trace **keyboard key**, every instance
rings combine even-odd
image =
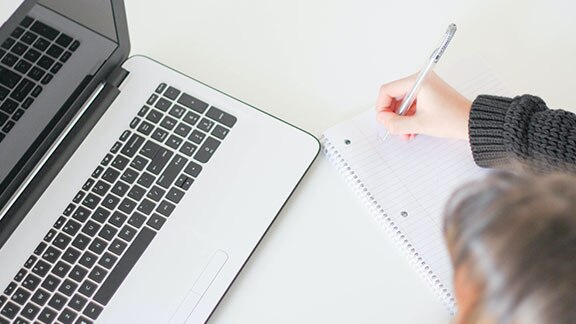
[[[65,233],[73,237],[74,236],[77,234],[81,227],[81,224],[74,220],[70,219],[69,219],[67,223],[64,226],[62,230]]]
[[[179,137],[174,135],[171,135],[168,139],[166,143],[167,146],[177,150],[183,140]]]
[[[159,109],[160,110],[164,112],[168,110],[168,109],[171,105],[170,101],[167,100],[163,98],[160,98],[156,104],[155,103],[154,107]]]
[[[45,290],[40,288],[33,295],[31,300],[35,303],[41,306],[44,306],[47,302],[50,296],[50,294]]]
[[[58,321],[64,323],[73,323],[74,320],[77,316],[76,312],[68,308],[67,308],[63,310],[63,311],[58,317]],[[71,306],[70,305],[72,301],[67,305]]]
[[[58,291],[63,294],[69,297],[72,295],[78,286],[79,285],[73,282],[73,281],[69,279],[65,279],[64,281],[59,288]]]
[[[236,117],[221,110],[215,107],[210,107],[210,108],[206,114],[206,116],[218,122],[223,124],[228,127],[233,127],[237,120],[237,118]]]
[[[208,133],[212,128],[215,123],[212,121],[205,118],[203,118],[200,122],[197,127],[199,129]]]
[[[107,193],[111,186],[111,185],[101,180],[97,182],[92,191],[93,192],[98,195],[102,197],[103,196]]]
[[[14,38],[8,38],[2,43],[1,47],[7,50],[11,48],[14,44],[16,42]]]
[[[104,169],[103,167],[99,166],[94,170],[94,171],[91,176],[94,178],[97,178],[103,173]]]
[[[185,141],[181,148],[180,147],[180,152],[190,157],[191,156],[193,155],[197,148],[198,147],[190,142],[186,141]]]
[[[45,72],[39,68],[37,67],[33,67],[27,75],[31,78],[36,81],[40,81],[40,79],[44,76]]]
[[[88,249],[98,255],[101,255],[108,245],[105,241],[99,238],[96,238],[90,245]]]
[[[129,160],[121,155],[117,155],[115,159],[113,160],[111,165],[117,169],[121,171],[125,169],[129,162]]]
[[[45,235],[44,240],[45,241],[49,243],[53,240],[52,239],[56,236],[56,231],[54,229],[50,229],[48,233]]]
[[[96,284],[89,280],[85,280],[79,287],[78,292],[82,294],[87,297],[91,297],[95,291],[97,286],[96,285]]]
[[[147,225],[157,230],[161,230],[160,229],[164,224],[166,220],[166,218],[155,213],[150,217],[150,218],[147,223]]]
[[[134,185],[130,191],[129,190],[128,197],[129,197],[137,201],[139,201],[144,195],[146,191],[146,189],[140,186],[136,185],[135,186]]]
[[[132,167],[137,170],[142,171],[145,167],[149,161],[147,159],[140,155],[137,155],[132,161],[130,165]]]
[[[37,61],[40,58],[41,54],[41,53],[36,50],[32,48],[30,48],[26,53],[24,56],[25,59],[33,63]]]
[[[11,52],[18,56],[22,56],[22,55],[28,48],[29,47],[20,42],[18,42],[11,48]]]
[[[144,145],[140,151],[140,154],[151,159],[156,155],[156,153],[160,147],[159,145],[151,141],[147,141]]]
[[[100,207],[93,213],[91,218],[95,220],[100,223],[104,223],[110,215],[110,212],[101,207]]]
[[[7,295],[11,295],[13,293],[17,286],[17,284],[13,282],[11,282],[4,291],[4,294]]]
[[[179,123],[175,129],[174,131],[176,134],[181,136],[184,137],[188,136],[189,132],[191,131],[191,127],[184,123]]]
[[[160,147],[153,158],[152,159],[146,170],[156,175],[158,175],[171,158],[173,154],[172,152],[164,148]]]
[[[156,232],[146,227],[143,227],[126,251],[124,255],[119,261],[97,292],[93,299],[97,302],[105,306],[110,300],[140,257],[144,252],[154,237]],[[96,304],[90,303],[84,312],[85,315],[95,320],[99,313],[95,317],[93,313],[88,312],[91,306],[97,306]]]
[[[157,202],[163,197],[166,191],[163,189],[157,186],[153,186],[150,190],[147,195],[147,198]]]
[[[33,291],[37,288],[41,281],[40,278],[32,274],[28,274],[27,276],[22,283],[22,287],[23,287],[31,291]]]
[[[45,85],[46,84],[47,84],[53,79],[53,75],[51,74],[47,74],[42,78],[41,83]]]
[[[43,51],[47,49],[50,44],[50,42],[45,39],[41,37],[37,39],[38,40],[34,43],[33,47],[41,51]]]
[[[89,269],[93,266],[97,259],[97,256],[91,252],[87,251],[80,257],[79,263]]]
[[[75,51],[80,46],[80,42],[77,40],[76,40],[70,45],[69,49],[72,51]]]
[[[149,98],[146,103],[149,105],[153,105],[156,101],[158,98],[159,97],[155,94],[152,94]]]
[[[124,198],[118,207],[119,210],[127,214],[130,214],[136,207],[137,203],[132,200],[128,198]]]
[[[56,59],[60,57],[64,51],[65,50],[61,47],[54,44],[49,47],[49,48],[46,52],[48,55]]]
[[[51,292],[54,292],[59,285],[61,281],[61,280],[51,274],[47,276],[42,283],[41,287]]]
[[[0,86],[0,100],[4,100],[8,95],[10,92],[10,90],[9,90],[4,87]],[[0,123],[1,125],[1,121]]]
[[[61,63],[58,63],[54,64],[50,70],[50,72],[55,74],[61,69],[63,65]]]
[[[140,228],[144,223],[147,217],[141,214],[142,213],[134,212],[130,218],[129,217],[128,224],[129,224],[137,228]]]
[[[8,66],[11,67],[18,61],[18,57],[10,53],[7,53],[2,60],[2,64],[3,63]]]
[[[102,179],[105,180],[110,183],[114,183],[118,178],[120,176],[120,172],[110,167],[108,167],[102,176]]]
[[[15,70],[23,74],[26,74],[32,66],[32,64],[24,60],[20,60],[14,67]],[[22,99],[18,100],[21,101]]]
[[[20,310],[21,308],[17,305],[11,302],[7,302],[0,312],[0,314],[4,316],[9,319],[14,319]]]
[[[88,300],[82,296],[78,294],[75,294],[67,305],[77,311],[81,311],[86,304]]]
[[[175,185],[180,188],[184,190],[188,190],[194,181],[194,179],[190,177],[184,176],[186,175],[181,175],[176,182]]]
[[[36,261],[38,259],[34,256],[30,256],[27,260],[24,265],[25,268],[30,269]]]
[[[56,293],[50,300],[48,304],[50,306],[58,311],[62,309],[68,300],[65,296],[59,293]]]
[[[184,193],[183,191],[173,187],[174,188],[171,188],[166,196],[166,199],[176,204],[180,202],[184,195]]]
[[[19,38],[24,32],[26,30],[22,29],[24,28],[18,27],[11,33],[11,36],[15,38]]]
[[[169,116],[165,116],[161,123],[160,122],[160,126],[168,130],[172,130],[176,125],[177,124],[177,120]]]
[[[116,196],[111,194],[108,194],[104,200],[102,202],[102,206],[107,208],[111,210],[114,210],[119,203],[121,199]]]
[[[60,261],[54,266],[51,273],[60,278],[64,278],[67,275],[71,268],[72,267],[64,262]]]
[[[216,126],[212,132],[211,135],[212,135],[221,140],[223,140],[227,135],[229,131],[227,128],[223,127],[220,125],[216,125]]]
[[[50,269],[51,265],[42,260],[38,260],[36,264],[33,266],[32,271],[32,272],[41,277],[43,277],[47,274]]]
[[[101,226],[97,223],[91,220],[89,221],[88,221],[82,229],[82,232],[91,237],[95,236],[99,230]]]
[[[41,312],[39,316],[38,315],[38,320],[44,323],[54,323],[52,322],[56,319],[57,313],[52,310],[48,308],[44,308]]]
[[[125,193],[129,190],[130,186],[124,182],[122,181],[117,181],[114,185],[111,191],[113,193],[121,197],[125,195]]]
[[[117,229],[108,224],[106,224],[99,233],[99,236],[103,238],[103,239],[107,241],[111,241],[114,237],[117,232]]]
[[[124,214],[120,212],[114,212],[110,219],[109,218],[109,223],[119,228],[120,227],[122,226],[127,219],[128,217]]]
[[[88,272],[88,270],[78,265],[76,265],[72,270],[69,275],[69,277],[77,282],[82,282],[86,276]]]
[[[152,108],[146,117],[147,120],[151,122],[156,124],[157,123],[160,121],[163,115],[162,113],[157,110],[153,109]]]
[[[189,175],[196,178],[198,176],[202,169],[202,166],[192,161],[190,161],[190,162],[186,168],[185,168],[184,172]]]
[[[31,94],[33,97],[37,97],[42,91],[44,89],[40,86],[36,86],[32,92]],[[25,107],[23,104],[24,108],[26,108],[28,107]]]
[[[127,168],[122,175],[121,179],[126,182],[130,184],[133,184],[136,180],[139,174],[138,173],[138,172],[131,168]]]
[[[170,109],[169,114],[172,116],[176,118],[180,118],[184,114],[186,110],[185,108],[178,105],[175,105]]]
[[[191,96],[186,93],[183,93],[178,100],[178,103],[192,109],[193,110],[200,113],[201,114],[203,114],[206,109],[208,108],[208,104],[198,99]]]
[[[151,124],[145,121],[138,127],[138,131],[146,136],[150,134],[154,128],[155,127]]]
[[[35,21],[29,29],[37,33],[50,40],[54,40],[59,33],[58,31],[51,27],[44,24],[39,21]]]
[[[25,269],[20,269],[18,273],[15,275],[14,280],[14,281],[19,282],[21,282],[26,275],[27,273]]]
[[[22,310],[21,315],[26,318],[30,320],[33,320],[39,312],[40,310],[40,308],[30,303],[28,303]]]
[[[152,175],[146,172],[145,172],[139,177],[138,181],[138,185],[139,184],[147,188],[148,188],[154,183],[155,179],[156,178]]]
[[[183,121],[193,126],[197,123],[200,118],[200,116],[190,111],[189,113],[188,111],[183,119]]]
[[[89,277],[90,279],[98,283],[101,283],[104,279],[108,272],[106,270],[99,266],[97,266],[90,272]]]
[[[34,20],[34,19],[28,16],[26,16],[20,23],[20,25],[26,28],[27,28],[31,25]]]
[[[21,76],[5,68],[0,66],[0,84],[1,84],[11,89],[15,87],[21,79]]]
[[[71,242],[71,238],[67,235],[62,233],[59,233],[56,237],[53,243],[53,245],[63,250],[67,248],[68,244]]]
[[[202,163],[204,163],[208,162],[214,153],[215,151],[219,146],[221,142],[217,140],[212,137],[208,137],[204,143],[200,148],[194,157],[194,159]]]
[[[69,262],[67,263],[73,264],[77,261],[81,254],[81,252],[71,247],[69,247],[64,253],[62,257],[63,260]]]
[[[153,202],[147,199],[144,199],[139,205],[137,210],[146,215],[148,215],[153,211],[156,206],[157,205]]]
[[[21,288],[18,288],[14,293],[11,298],[11,300],[17,304],[22,305],[24,305],[30,297],[31,295],[31,293]]]
[[[160,83],[156,89],[155,92],[159,94],[163,94],[161,93],[166,89],[167,85],[164,83]]]
[[[81,206],[79,206],[75,213],[74,213],[72,217],[82,223],[86,221],[90,215],[90,211],[87,209]],[[88,206],[92,204],[92,200],[94,199],[92,194],[89,194],[85,199],[83,204]],[[97,201],[99,201],[99,198],[97,198]]]
[[[188,139],[191,141],[196,144],[200,144],[204,139],[206,135],[205,133],[201,132],[198,130],[194,130],[191,134]]]
[[[127,140],[131,134],[132,133],[128,130],[125,130],[122,134],[119,139],[123,142]]]
[[[84,315],[93,320],[96,320],[98,316],[99,316],[103,309],[102,307],[93,302],[90,302],[83,312]],[[103,298],[107,296],[103,293],[102,292]],[[113,293],[112,291],[112,295],[115,291],[115,288]]]
[[[90,243],[91,239],[85,235],[80,233],[76,237],[72,242],[72,245],[80,250],[84,250],[88,245]]]
[[[165,130],[161,128],[156,128],[152,135],[152,138],[160,142],[161,143],[167,138],[168,134],[169,133]]]
[[[175,155],[168,166],[167,166],[165,171],[161,174],[158,180],[158,185],[166,189],[168,189],[185,166],[187,162],[187,159],[180,155]]]
[[[181,91],[177,89],[170,86],[165,92],[164,95],[165,96],[170,99],[173,100],[174,100],[180,95]]]
[[[99,259],[98,264],[103,267],[109,270],[113,267],[118,258],[112,254],[108,252],[107,252]]]
[[[138,116],[143,117],[144,117],[149,110],[149,107],[145,105],[139,110],[138,115]]]
[[[6,133],[7,133],[12,129],[15,124],[15,122],[11,121],[9,121],[9,122],[5,124],[5,126],[1,129]]]
[[[48,247],[42,256],[43,259],[51,263],[53,263],[58,259],[61,254],[61,251],[60,251],[55,248],[51,246],[49,247]]]
[[[160,204],[156,210],[156,212],[157,212],[167,217],[171,215],[171,214],[174,210],[176,206],[173,204],[165,200],[163,200]]]
[[[79,191],[75,196],[73,199],[73,202],[76,203],[80,203],[84,197],[85,196],[85,192],[81,191]]]
[[[82,188],[82,189],[87,191],[91,189],[93,184],[94,184],[95,180],[93,179],[88,179],[84,184]]]
[[[136,154],[144,142],[144,138],[141,136],[137,134],[133,134],[130,138],[130,139],[122,150],[121,153],[131,158],[132,157]]]
[[[63,33],[56,39],[56,43],[61,46],[65,48],[67,48],[73,40],[71,37]]]

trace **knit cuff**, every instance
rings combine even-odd
[[[505,117],[508,110],[513,99],[510,98],[486,95],[480,95],[474,101],[471,108],[469,122],[469,134],[470,144],[474,160],[480,167],[503,167],[510,163],[510,157],[505,146],[504,129]]]

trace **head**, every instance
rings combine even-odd
[[[537,176],[517,176],[507,173],[493,173],[483,180],[466,186],[456,192],[447,206],[444,228],[445,238],[455,270],[455,289],[459,310],[455,321],[460,323],[576,323],[576,177],[564,174]]]

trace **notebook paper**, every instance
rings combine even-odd
[[[322,136],[324,152],[365,203],[381,226],[393,237],[415,268],[427,281],[452,314],[456,309],[453,294],[451,265],[443,239],[442,228],[444,206],[454,190],[469,181],[483,176],[487,171],[476,166],[467,141],[442,139],[419,135],[411,141],[406,141],[397,136],[389,136],[385,142],[381,141],[382,126],[377,123],[374,109],[370,109],[356,117],[328,129]],[[477,59],[468,59],[461,63],[452,71],[446,71],[444,78],[464,95],[472,100],[479,94],[486,93],[506,96],[507,91],[490,70]]]

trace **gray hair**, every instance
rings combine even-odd
[[[467,185],[454,194],[446,208],[444,234],[455,269],[465,265],[480,288],[478,301],[473,307],[470,323],[489,318],[499,323],[576,323],[576,177],[567,174],[535,175],[525,175],[519,176],[508,173],[499,172],[491,174],[484,180]]]

